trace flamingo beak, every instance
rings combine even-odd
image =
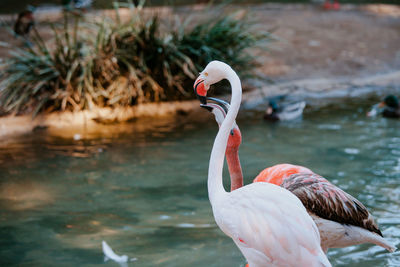
[[[196,96],[203,105],[207,104],[207,99],[206,97],[208,88],[206,88],[206,86],[204,83],[204,78],[203,80],[200,76],[199,78],[197,78],[194,84],[194,91],[196,95]]]
[[[228,113],[230,105],[229,104],[229,103],[223,100],[217,98],[211,97],[206,97],[206,104],[200,104],[200,107],[204,108],[211,112],[213,111],[213,109],[212,105],[209,105],[208,102],[210,100],[213,102],[210,102],[210,103],[219,105],[224,111],[226,115]]]
[[[213,110],[213,108],[206,104],[200,104],[200,108],[201,107],[209,111],[210,112],[214,111]]]

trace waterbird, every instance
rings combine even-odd
[[[65,9],[70,11],[75,10],[81,10],[85,12],[91,6],[93,1],[91,0],[62,0],[62,3]]]
[[[399,101],[397,97],[393,95],[389,95],[385,97],[383,101],[373,106],[372,109],[366,115],[370,117],[375,116],[378,114],[382,114],[383,117],[390,118],[400,118],[400,106]]]
[[[395,249],[390,243],[383,238],[382,234],[372,216],[361,202],[352,196],[331,183],[328,180],[305,167],[291,164],[279,164],[265,169],[255,178],[253,182],[266,182],[275,184],[284,187],[293,193],[300,199],[310,215],[314,220],[319,230],[321,238],[321,246],[326,253],[329,248],[343,247],[365,243],[372,243],[383,247],[393,253]],[[238,152],[242,139],[241,132],[237,124],[234,123],[227,142],[226,155],[231,181],[231,190],[235,190],[243,185],[243,175]],[[207,103],[200,105],[204,108],[213,113],[219,126],[222,124],[230,107],[229,103],[216,98],[207,97]]]
[[[331,266],[320,245],[320,237],[317,227],[298,198],[286,189],[270,183],[253,183],[239,188],[230,192],[225,191],[222,181],[222,175],[225,153],[229,136],[240,107],[242,92],[240,79],[234,70],[227,64],[219,61],[212,61],[205,68],[195,82],[195,90],[202,102],[206,105],[206,94],[210,86],[224,79],[228,80],[232,89],[231,107],[222,123],[214,142],[210,157],[208,173],[208,194],[215,220],[220,229],[233,240],[248,262],[250,267],[273,266]]]
[[[267,108],[264,114],[264,119],[270,121],[284,121],[293,120],[301,116],[306,105],[305,101],[300,100],[295,101],[294,99],[289,99],[287,95],[280,95],[278,96],[272,97],[269,99]]]

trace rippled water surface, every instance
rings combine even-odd
[[[176,120],[151,120],[107,127],[100,133],[81,133],[80,138],[59,137],[45,130],[38,130],[32,135],[7,139],[0,144],[0,265],[43,266],[118,266],[112,262],[104,262],[100,241],[106,240],[117,253],[136,258],[128,266],[244,266],[245,261],[236,247],[215,225],[207,195],[206,178],[209,156],[217,128],[213,118],[199,122],[183,116]],[[357,104],[350,102],[306,111],[302,120],[290,123],[270,124],[262,121],[259,113],[242,112],[238,122],[244,135],[240,153],[247,184],[265,167],[284,162],[303,165],[326,177],[363,202],[377,219],[384,235],[400,249],[400,121],[378,118],[366,118],[364,115],[371,102],[364,100]],[[389,254],[380,247],[369,245],[362,245],[329,251],[329,258],[334,266],[400,266],[400,252]]]

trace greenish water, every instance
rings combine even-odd
[[[0,266],[119,266],[113,262],[104,262],[100,242],[105,239],[117,253],[138,258],[128,266],[242,266],[245,262],[236,246],[215,225],[207,195],[206,185],[208,161],[217,126],[212,117],[202,123],[183,116],[176,121],[158,119],[127,124],[110,126],[103,133],[82,135],[82,139],[76,140],[53,136],[45,130],[38,130],[32,135],[13,138],[0,142]],[[317,109],[307,109],[302,120],[290,123],[269,124],[260,119],[262,114],[242,111],[238,123],[244,136],[240,154],[245,176],[245,183],[249,183],[265,167],[284,162],[304,165],[327,178],[363,202],[376,218],[386,238],[400,248],[400,121],[381,118],[366,118],[364,114],[373,101],[357,100],[358,104],[348,102]],[[329,258],[334,266],[372,267],[379,266],[400,266],[400,252],[389,254],[380,247],[368,245],[329,250]]]

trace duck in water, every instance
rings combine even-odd
[[[288,97],[284,95],[282,96],[277,96],[269,99],[268,106],[266,110],[264,115],[264,119],[270,121],[278,121],[293,120],[301,116],[306,105],[305,101],[292,100],[286,99]]]
[[[367,114],[367,116],[374,116],[378,114],[382,114],[383,117],[390,118],[400,118],[400,108],[399,101],[397,97],[393,95],[387,95],[381,103],[374,105],[372,109]]]

